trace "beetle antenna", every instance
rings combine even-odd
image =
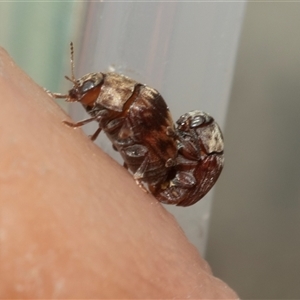
[[[71,58],[70,56],[71,62],[71,76],[72,80],[71,80],[73,83],[77,81],[76,80],[74,74],[74,51],[73,42],[70,42],[70,50]]]
[[[74,84],[76,84],[77,81],[74,79],[69,78],[71,77],[65,76],[65,80],[66,79]]]
[[[76,85],[77,81],[74,74],[74,51],[73,42],[70,42],[70,54],[71,70],[71,79],[69,76],[65,76],[66,79],[71,82],[75,85]]]

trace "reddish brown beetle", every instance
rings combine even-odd
[[[91,117],[85,120],[75,123],[64,121],[67,125],[75,128],[96,120],[100,126],[90,138],[94,141],[102,130],[103,130],[111,141],[115,150],[119,151],[124,160],[124,166],[131,171],[137,184],[146,191],[149,190],[160,202],[182,206],[189,206],[201,199],[212,187],[217,180],[223,167],[223,139],[220,129],[212,117],[202,111],[195,111],[182,115],[176,123],[175,129],[170,112],[163,98],[156,90],[122,75],[114,73],[90,73],[77,80],[74,75],[73,52],[73,46],[71,42],[71,56],[72,78],[65,77],[74,84],[67,94],[48,93],[57,98],[64,98],[70,102],[80,102]]]
[[[49,93],[56,98],[64,98],[70,102],[80,102],[88,113],[91,115],[91,118],[75,123],[64,121],[64,123],[72,127],[79,127],[92,121],[98,121],[99,127],[90,139],[95,140],[101,131],[103,129],[117,151],[119,151],[125,162],[124,166],[130,169],[137,184],[145,190],[144,184],[147,184],[149,189],[162,184],[169,178],[169,172],[173,168],[177,154],[177,148],[174,136],[165,134],[173,131],[174,127],[172,118],[168,108],[163,98],[156,90],[137,82],[122,75],[114,73],[90,73],[77,80],[75,79],[73,69],[73,47],[71,43],[72,78],[65,77],[72,82],[73,86],[67,95]]]
[[[222,170],[224,163],[224,146],[222,133],[218,125],[210,115],[201,111],[193,111],[183,115],[178,119],[175,133],[177,137],[178,147],[178,156],[176,160],[176,175],[166,184],[158,185],[150,191],[159,201],[168,204],[175,204],[179,206],[189,206],[195,203],[205,196],[213,186],[217,180]]]

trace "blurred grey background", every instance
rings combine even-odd
[[[212,214],[206,258],[211,265],[215,274],[236,289],[242,299],[300,299],[300,125],[300,3],[281,2],[277,3],[256,3],[250,2],[247,6],[240,42],[225,130],[226,148],[226,159],[224,172],[217,185]]]
[[[224,133],[226,144],[226,166],[216,188],[211,218],[206,258],[212,267],[214,274],[225,281],[238,292],[242,299],[300,299],[300,293],[300,168],[300,142],[299,135],[300,119],[300,2],[269,2],[257,1],[248,3],[236,62],[236,67]],[[78,2],[70,1],[59,3],[52,2],[38,3],[0,3],[0,43],[26,72],[40,84],[54,91],[64,90],[63,75],[69,74],[69,59],[66,47],[70,40],[81,41],[81,28],[85,21],[85,4]]]

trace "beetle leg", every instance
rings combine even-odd
[[[192,160],[198,161],[201,157],[201,150],[197,141],[197,137],[195,134],[191,133],[185,133],[183,134],[179,134],[178,137],[177,147],[179,152],[180,153],[186,158]]]
[[[70,95],[58,93],[54,93],[44,88],[44,90],[47,94],[53,98],[57,98],[55,99],[62,98],[67,99],[69,96]]]
[[[147,155],[138,169],[133,175],[133,176],[136,181],[140,180],[145,177],[144,176],[145,172],[148,167],[149,163],[149,159],[148,155]]]
[[[95,121],[99,122],[99,126],[101,123],[101,119],[107,114],[107,110],[101,110],[94,116],[93,116],[90,118],[85,119],[76,123],[71,122],[67,121],[64,121],[62,122],[70,127],[71,127],[75,128],[80,127],[93,121]],[[92,135],[93,136],[94,136],[98,130]],[[99,131],[98,134],[100,133]]]
[[[170,181],[170,186],[174,186],[187,189],[194,187],[197,183],[196,179],[192,173],[190,173],[182,171],[183,172],[178,172],[175,177],[175,178]]]
[[[98,118],[98,116],[93,116],[95,117],[88,118],[83,120],[76,123],[74,123],[67,121],[63,121],[63,123],[69,126],[70,127],[71,127],[75,128],[80,127],[93,121],[96,121]]]
[[[92,141],[95,141],[100,133],[102,129],[100,126],[94,133],[93,135],[89,136]]]
[[[127,170],[128,170],[128,166],[125,161],[124,163],[123,161],[123,167]]]

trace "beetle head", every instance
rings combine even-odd
[[[187,132],[194,128],[201,127],[203,127],[207,125],[213,121],[213,118],[208,114],[202,111],[195,110],[184,114],[176,121],[179,130],[185,131]]]
[[[99,94],[101,86],[101,84],[103,80],[103,74],[101,73],[89,73],[77,80],[71,79],[69,77],[65,77],[74,84],[72,88],[73,89],[70,89],[68,93],[68,97],[67,101],[72,102],[80,102],[84,105],[92,105],[96,100]]]
[[[93,105],[97,98],[100,91],[102,81],[104,77],[102,73],[89,73],[85,75],[79,79],[76,79],[74,73],[74,51],[73,44],[71,41],[70,45],[70,49],[71,71],[71,78],[65,75],[65,78],[73,83],[73,86],[71,90],[69,90],[68,95],[66,101],[71,102],[81,102],[85,106],[89,106]]]
[[[195,156],[195,153],[190,149],[197,149],[201,148],[203,153],[205,153],[205,155],[209,155],[215,153],[221,153],[224,151],[224,147],[223,136],[221,130],[218,125],[211,116],[204,112],[195,110],[197,111],[192,111],[185,114],[180,117],[177,122],[177,133],[180,137],[180,151],[186,154],[186,156],[190,156],[186,153]]]

